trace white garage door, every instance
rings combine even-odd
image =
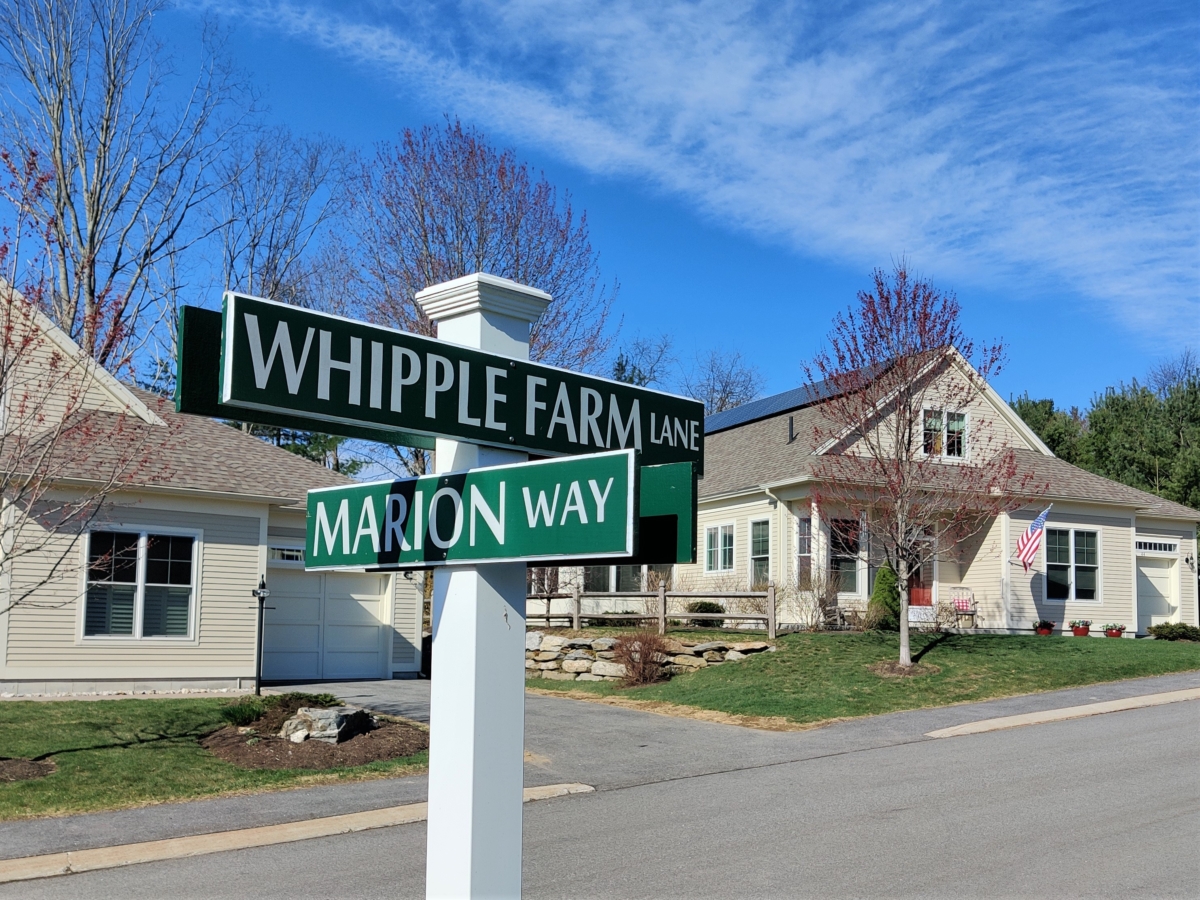
[[[1145,634],[1148,627],[1173,620],[1177,609],[1174,599],[1174,559],[1138,558],[1137,566],[1138,632]]]
[[[271,591],[264,620],[263,680],[335,680],[387,677],[386,652],[391,629],[386,626],[388,575],[339,573],[311,574],[296,569],[272,568],[268,575],[268,587]]]

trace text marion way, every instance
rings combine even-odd
[[[636,493],[638,470],[634,451],[630,450],[477,469],[470,471],[309,491],[308,502],[306,569],[323,569],[352,567],[397,568],[507,560],[546,560],[582,558],[628,558],[636,551]]]
[[[467,348],[458,345],[302,309],[285,304],[226,293],[223,308],[221,400],[223,405],[276,412],[290,411],[323,421],[445,437],[544,454],[580,455],[625,448],[639,450],[643,466],[688,461],[700,468],[703,456],[703,407],[699,402],[669,394]]]

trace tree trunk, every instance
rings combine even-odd
[[[900,601],[899,626],[900,642],[899,665],[903,667],[910,667],[912,663],[910,645],[909,618],[909,574],[907,561],[902,558],[898,562],[898,583]]]

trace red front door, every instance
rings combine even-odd
[[[922,606],[927,607],[932,606],[933,599],[932,582],[930,575],[931,564],[927,563],[917,570],[909,579],[909,600],[910,606]]]

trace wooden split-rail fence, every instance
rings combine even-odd
[[[665,634],[669,619],[727,621],[759,621],[764,623],[769,639],[777,637],[776,593],[772,584],[764,591],[720,592],[716,591],[688,592],[669,591],[662,587],[652,592],[586,592],[575,588],[569,593],[532,593],[526,599],[545,601],[546,613],[527,613],[527,620],[544,619],[547,628],[554,620],[569,622],[572,628],[578,630],[584,621],[595,622],[636,620],[656,623],[659,634]],[[695,601],[700,600],[762,600],[765,612],[761,613],[724,612],[710,613],[679,611],[668,612],[669,600]],[[615,612],[609,613],[583,613],[583,600],[592,598],[615,600],[656,600],[656,608],[654,613]],[[552,600],[567,599],[572,600],[570,612],[551,612]]]

